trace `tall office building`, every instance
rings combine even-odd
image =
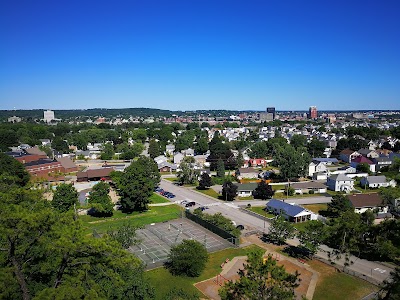
[[[309,111],[309,118],[312,119],[316,119],[318,116],[317,107],[315,106],[310,106]]]
[[[273,118],[274,120],[276,115],[275,112],[275,107],[267,107],[266,112],[268,113],[272,113],[273,114]]]
[[[44,121],[48,123],[55,119],[54,111],[49,110],[45,110],[47,111],[44,111]]]

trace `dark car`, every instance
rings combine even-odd
[[[185,207],[190,207],[195,206],[196,203],[194,202],[190,202],[186,204]]]
[[[244,226],[242,225],[237,225],[236,228],[240,230],[244,230]]]

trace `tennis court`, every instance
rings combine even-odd
[[[185,218],[149,225],[142,229],[137,230],[137,235],[140,240],[140,243],[131,247],[130,250],[142,260],[146,264],[146,268],[149,269],[161,266],[168,258],[169,252],[171,247],[180,243],[184,240],[196,240],[204,245],[209,253],[231,247],[232,247],[232,244],[197,224]]]

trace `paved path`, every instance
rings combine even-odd
[[[192,190],[191,189],[178,186],[166,180],[161,180],[160,187],[175,194],[174,201],[184,200],[195,201],[197,205],[194,208],[201,206],[207,206],[209,209],[205,212],[213,214],[218,212],[236,222],[236,224],[241,224],[245,226],[248,231],[255,230],[267,233],[270,223],[253,216],[245,213],[239,210],[237,205],[238,201],[225,203],[227,202],[222,201]],[[388,267],[377,262],[373,262],[365,260],[352,256],[351,259],[354,263],[346,268],[360,273],[364,275],[380,282],[387,278],[392,270]],[[316,255],[327,260],[327,251],[318,251],[320,252]],[[344,259],[336,261],[337,265],[342,266],[344,265]],[[288,241],[294,245],[299,244],[297,240]],[[315,197],[310,198],[301,198],[301,200],[310,200]],[[329,250],[329,248],[324,245],[323,250]],[[241,203],[247,201],[239,201]]]

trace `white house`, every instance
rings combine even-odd
[[[313,177],[314,173],[320,173],[327,172],[327,168],[325,163],[321,162],[312,162],[309,164],[309,168],[308,175],[309,177]]]
[[[390,186],[390,185],[389,181],[388,183],[385,176],[381,175],[382,176],[371,176],[363,177],[360,182],[361,186],[363,187],[374,188],[386,187]]]
[[[308,193],[311,191],[313,191],[315,193],[326,193],[327,189],[326,185],[323,184],[319,182],[311,181],[306,181],[304,182],[299,182],[291,183],[290,185],[295,191],[297,193],[301,194]]]
[[[175,164],[179,165],[185,156],[181,153],[179,152],[175,154],[174,157],[174,164]]]
[[[238,197],[249,197],[253,195],[253,191],[257,188],[258,184],[256,183],[246,183],[242,184],[238,183],[233,183],[239,188],[237,189]]]
[[[373,193],[369,194],[357,194],[349,195],[348,198],[350,201],[355,212],[361,214],[369,210],[375,211],[379,214],[384,214],[388,213],[388,205],[383,205],[383,201],[379,193]]]
[[[327,183],[328,189],[335,191],[342,191],[349,192],[354,189],[354,180],[347,176],[343,174],[336,174],[338,175],[333,175],[329,177],[328,176]]]

